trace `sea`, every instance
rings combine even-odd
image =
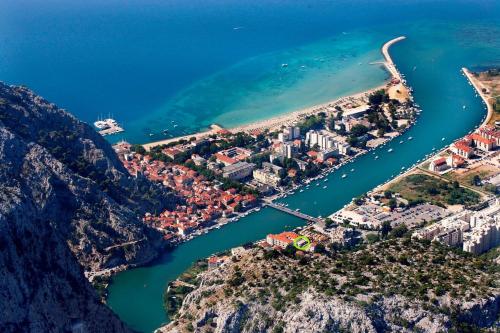
[[[422,111],[416,124],[401,137],[331,174],[327,181],[281,200],[292,208],[316,216],[326,216],[341,208],[354,197],[364,193],[410,167],[418,160],[452,142],[480,124],[485,115],[485,106],[460,71],[462,67],[477,70],[500,65],[500,1],[450,1],[314,0],[310,1],[150,0],[67,1],[61,0],[1,0],[0,5],[0,80],[10,84],[25,85],[90,124],[101,118],[113,117],[125,127],[125,132],[108,138],[112,142],[124,139],[134,143],[143,143],[196,132],[214,124],[230,127],[284,114],[378,86],[388,78],[388,74],[379,63],[382,59],[380,48],[387,40],[403,35],[408,38],[389,49],[396,65],[406,78]],[[132,328],[141,332],[150,332],[169,321],[162,304],[165,287],[196,260],[247,242],[264,238],[266,234],[291,229],[305,223],[301,220],[268,207],[240,220],[192,240],[167,253],[150,265],[117,274],[109,289],[108,305]]]

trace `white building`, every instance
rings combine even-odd
[[[321,150],[329,151],[333,149],[337,149],[339,153],[343,154],[345,155],[349,153],[350,147],[347,143],[341,142],[336,139],[330,132],[326,131],[316,131],[312,130],[308,132],[307,131],[305,139],[305,143],[308,147],[312,147],[318,145]]]
[[[223,169],[223,176],[224,178],[228,178],[234,180],[239,180],[247,177],[251,175],[254,168],[255,168],[255,164],[251,163],[243,162],[237,162],[237,163],[227,166],[226,165]]]

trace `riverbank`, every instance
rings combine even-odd
[[[475,89],[478,95],[480,96],[487,108],[487,113],[486,117],[483,122],[482,125],[487,125],[490,121],[492,119],[494,110],[493,109],[493,102],[487,97],[485,92],[488,91],[486,87],[477,79],[474,76],[467,68],[463,67],[462,71],[471,84]],[[482,90],[485,89],[484,91]]]

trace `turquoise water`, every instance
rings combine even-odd
[[[159,139],[159,131],[177,123],[176,133],[195,131],[215,122],[230,126],[287,112],[375,86],[385,80],[386,74],[380,67],[368,63],[381,59],[379,48],[386,40],[404,34],[409,38],[390,49],[397,66],[406,76],[423,111],[417,124],[403,136],[404,144],[396,142],[378,150],[379,159],[366,155],[330,176],[327,189],[315,186],[284,200],[294,208],[300,208],[309,214],[325,216],[340,208],[354,197],[369,190],[424,156],[468,132],[484,118],[484,107],[460,72],[461,67],[484,67],[500,64],[500,9],[497,1],[335,1],[286,2],[278,1],[187,1],[125,0],[66,2],[62,0],[5,0],[0,3],[0,79],[10,83],[23,83],[90,123],[100,115],[113,114],[127,129],[123,137],[135,142]],[[161,304],[164,287],[195,260],[246,242],[263,238],[266,234],[299,226],[302,221],[270,209],[263,210],[180,246],[153,265],[124,272],[116,276],[110,290],[108,305],[135,330],[149,332],[167,320]],[[344,172],[349,176],[344,179],[339,178]],[[290,64],[285,70],[282,63]]]
[[[381,83],[385,76],[384,71],[367,63],[381,58],[377,51],[383,41],[403,33],[407,24],[425,19],[454,21],[466,18],[470,22],[496,16],[499,4],[494,1],[384,1],[313,0],[308,2],[271,0],[266,1],[192,0],[132,0],[84,1],[46,0],[2,0],[0,4],[0,79],[9,83],[24,84],[88,122],[93,122],[99,117],[111,115],[124,125],[126,132],[109,139],[113,141],[123,138],[135,142],[153,141],[167,137],[160,132],[166,128],[172,136],[196,131],[214,123],[230,126],[269,117],[316,104]],[[289,67],[282,69],[281,63],[289,63]]]

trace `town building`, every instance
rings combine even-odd
[[[491,205],[477,212],[468,210],[463,210],[449,217],[435,223],[423,229],[416,231],[412,236],[418,238],[438,241],[451,246],[460,246],[464,251],[479,254],[484,252],[496,246],[500,245],[500,209],[499,198],[494,201],[490,202]]]
[[[440,172],[445,170],[449,168],[447,162],[446,158],[442,157],[440,157],[431,161],[429,165],[429,170],[435,172]]]
[[[266,240],[266,242],[270,245],[274,247],[278,247],[282,249],[285,249],[288,245],[293,244],[294,239],[298,237],[299,237],[299,235],[293,232],[283,232],[279,234],[271,234],[267,235]]]
[[[251,175],[255,167],[255,164],[246,162],[236,162],[236,163],[226,166],[223,169],[223,177],[226,178],[233,180],[238,180],[243,179]]]
[[[281,180],[280,176],[271,169],[263,167],[264,168],[260,169],[253,170],[253,178],[257,181],[263,184],[269,185],[274,187],[278,187],[280,184]]]
[[[214,155],[216,159],[219,163],[223,163],[226,166],[228,166],[236,163],[240,161],[243,161],[252,156],[252,151],[239,147],[233,147],[219,152],[215,154]]]

